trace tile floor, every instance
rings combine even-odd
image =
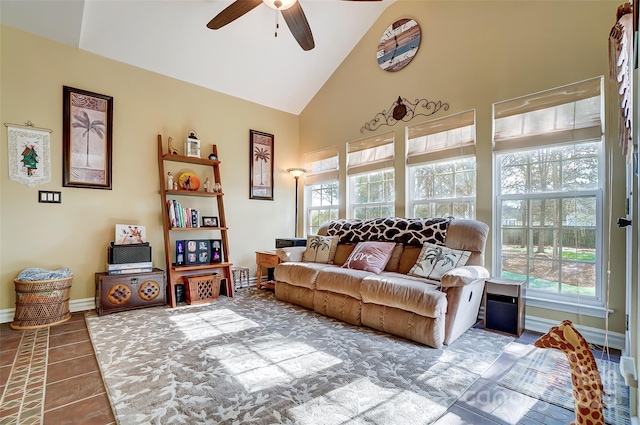
[[[61,324],[36,330],[12,330],[8,323],[0,324],[0,417],[0,424],[69,425],[75,424],[90,425],[116,424],[102,380],[84,318],[84,313],[73,313],[71,319]]]
[[[8,323],[0,324],[0,424],[103,425],[116,423],[105,390],[89,337],[83,313],[74,313],[69,321],[52,327],[31,331],[12,330]],[[572,412],[526,396],[499,386],[498,382],[517,360],[531,349],[530,345],[540,335],[526,331],[518,340],[514,341],[494,364],[434,425],[492,425],[499,424],[546,425],[567,424],[573,420]],[[619,361],[619,352],[611,355],[611,361]]]

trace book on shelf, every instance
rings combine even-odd
[[[151,272],[153,271],[153,267],[142,267],[140,268],[125,269],[119,270],[113,270],[106,272],[110,275],[120,275],[138,273]]]
[[[115,264],[107,263],[107,271],[111,272],[112,271],[116,271],[136,269],[145,268],[153,268],[153,262],[135,262],[133,263],[127,263]]]
[[[183,207],[177,200],[167,200],[168,221],[170,222],[172,228],[196,228],[200,227],[200,211],[190,208]]]

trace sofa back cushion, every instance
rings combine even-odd
[[[405,247],[401,256],[397,272],[403,274],[407,274],[415,264],[419,255],[421,251],[422,247],[410,246]]]
[[[482,222],[476,220],[462,219],[453,219],[450,224],[447,231],[445,246],[457,250],[472,251],[466,265],[473,265],[484,266],[484,252],[489,230],[489,226]]]
[[[398,242],[394,248],[388,262],[383,271],[392,272],[397,272],[399,267],[399,263],[404,250],[404,246]]]
[[[334,260],[334,264],[342,266],[346,261],[357,244],[338,244],[336,250]]]
[[[381,273],[384,269],[390,258],[393,250],[396,244],[392,242],[367,241],[358,243],[348,258],[342,266],[343,268],[367,271],[377,274]]]

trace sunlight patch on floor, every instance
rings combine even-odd
[[[196,341],[214,337],[224,334],[248,330],[248,329],[260,327],[261,325],[238,314],[228,309],[216,309],[202,312],[181,314],[170,317],[174,324],[184,335],[187,340],[192,341]]]
[[[411,391],[377,385],[366,378],[362,378],[313,399],[301,405],[288,410],[295,419],[295,423],[301,425],[314,425],[320,423],[325,425],[354,424],[385,424],[424,425],[431,422],[432,418],[424,418],[422,412],[436,413],[440,414],[446,412],[446,407],[427,397]]]
[[[312,375],[337,364],[342,363],[340,359],[301,342],[296,342],[276,334],[276,339],[271,334],[268,340],[255,339],[242,343],[231,344],[211,347],[207,349],[207,354],[218,359],[220,363],[227,370],[228,374],[244,386],[247,391],[252,392],[259,391],[280,384],[285,384],[302,377]]]

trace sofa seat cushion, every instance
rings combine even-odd
[[[290,262],[285,262],[277,265],[275,269],[275,277],[276,281],[287,283],[294,286],[304,287],[315,290],[317,277],[321,270],[328,267],[337,267],[320,263]]]
[[[336,266],[326,268],[320,271],[316,280],[316,289],[341,294],[347,295],[358,300],[362,299],[360,292],[362,279],[373,274],[370,272],[359,270],[347,269]]]
[[[446,313],[447,305],[446,294],[440,291],[437,286],[422,280],[401,277],[401,275],[392,273],[387,273],[379,275],[369,275],[362,280],[362,302],[397,308],[428,317],[435,318],[443,317]]]

